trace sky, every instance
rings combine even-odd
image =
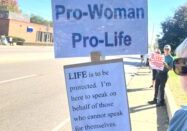
[[[174,14],[176,9],[180,6],[185,4],[186,2],[187,4],[187,0],[148,0],[148,30],[149,44],[153,44],[157,34],[160,34],[162,30],[161,29],[161,22],[165,21],[168,17],[173,17]],[[39,15],[48,20],[52,20],[51,1],[52,0],[18,0],[18,1],[20,8],[24,14],[28,14],[28,15],[32,14]]]

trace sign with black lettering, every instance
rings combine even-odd
[[[53,19],[54,25],[54,40],[55,56],[56,58],[63,57],[68,57],[89,56],[91,52],[97,51],[102,52],[102,55],[112,55],[135,54],[146,54],[148,47],[148,36],[147,34],[148,26],[147,0],[90,0],[52,0]]]
[[[115,60],[104,61],[95,63],[87,63],[83,64],[66,66],[64,67],[66,83],[67,92],[68,96],[69,106],[71,118],[72,128],[73,131],[129,131],[131,130],[127,94],[125,80],[123,59],[119,59]]]

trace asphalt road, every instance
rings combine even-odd
[[[18,47],[10,46],[0,46],[0,130],[5,131],[67,131],[71,131],[69,112],[66,91],[65,83],[64,78],[63,66],[76,63],[90,62],[90,59],[85,57],[83,58],[54,59],[53,56],[53,47],[28,47],[16,46]],[[130,81],[137,68],[136,65],[140,63],[139,56],[119,56],[124,59],[126,79],[127,83]],[[113,59],[118,57],[108,57],[105,59]]]

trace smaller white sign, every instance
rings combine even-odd
[[[126,87],[125,83],[124,68],[123,59],[119,59],[117,60],[104,61],[96,63],[91,63],[76,65],[65,66],[64,71],[65,71],[66,85],[69,103],[70,115],[71,115],[72,131],[131,131],[129,112]]]
[[[152,69],[161,70],[161,72],[164,68],[164,56],[160,54],[156,53],[152,53],[150,56],[150,66]]]

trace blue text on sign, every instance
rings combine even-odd
[[[83,11],[80,9],[79,8],[71,9],[66,8],[64,5],[56,5],[55,8],[56,13],[56,17],[57,21],[61,16],[65,17],[68,20],[74,19],[79,20],[83,18],[84,17],[88,17],[93,20],[94,19],[99,19],[103,18],[110,19],[144,19],[144,8],[118,8],[120,7],[116,8],[105,7],[104,4],[92,4],[94,5],[88,4],[87,7],[88,10],[87,11]]]
[[[76,45],[81,43],[84,48],[88,47],[88,46],[92,47],[96,47],[100,44],[104,44],[106,48],[107,47],[111,47],[122,46],[127,46],[131,45],[131,40],[132,42],[131,36],[127,35],[125,35],[123,31],[119,31],[121,32],[114,32],[113,35],[114,35],[113,37],[113,41],[109,41],[109,37],[108,32],[105,32],[104,35],[104,39],[100,39],[96,36],[83,36],[79,33],[72,33],[72,44],[73,48],[76,48]]]

